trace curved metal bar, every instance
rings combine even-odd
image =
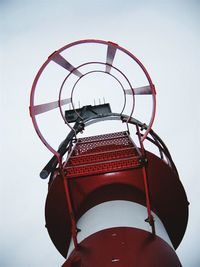
[[[165,156],[167,160],[169,166],[178,174],[178,172],[167,147],[160,137],[151,129],[152,130],[148,133],[152,136],[153,139],[147,137],[147,140],[154,144]],[[85,127],[86,127],[92,124],[100,121],[111,120],[120,120],[123,122],[127,122],[127,118],[128,116],[123,114],[123,115],[117,113],[113,113],[111,114],[107,114],[109,115],[103,117],[99,116],[94,116],[94,117],[87,120],[84,120]],[[141,128],[144,129],[149,127],[147,125],[132,117],[129,121],[128,123],[135,125],[137,125]]]
[[[57,159],[59,163],[60,160],[60,156],[58,152],[49,144],[43,136],[40,130],[36,119],[36,115],[34,113],[34,99],[36,86],[39,79],[43,71],[50,61],[51,59],[48,58],[41,67],[38,72],[34,80],[31,90],[30,101],[30,105],[29,109],[31,118],[36,132],[43,143],[55,156]]]
[[[56,53],[60,53],[65,50],[71,47],[79,44],[90,43],[95,43],[107,45],[112,45],[123,52],[129,56],[140,66],[144,73],[146,77],[149,82],[152,92],[153,103],[153,107],[151,119],[147,129],[141,141],[143,142],[147,136],[151,129],[155,118],[156,108],[156,92],[155,87],[151,79],[149,74],[144,66],[134,55],[124,48],[114,43],[101,40],[91,39],[87,39],[83,40],[80,40],[69,44],[59,49]],[[128,118],[130,119],[132,115],[131,113],[131,116]]]
[[[112,45],[111,41],[108,45],[107,49],[106,64],[106,72],[109,73],[112,67],[112,63],[113,63],[116,52],[117,49],[115,44],[113,45]]]
[[[84,128],[101,121],[112,120],[118,120],[127,123],[127,120],[128,116],[126,115],[122,115],[118,113],[110,113],[106,115],[95,115],[92,117],[83,120],[81,125],[79,127],[79,123],[74,127],[76,131],[77,134],[83,130]],[[147,137],[146,139],[156,146],[159,150],[160,152],[164,154],[167,160],[168,164],[176,173],[178,176],[178,173],[176,167],[166,146],[159,136],[151,129],[150,133],[149,133],[152,137],[153,138]],[[56,167],[59,161],[57,160],[55,156],[47,163],[47,164],[41,172],[40,177],[44,179],[48,177],[48,176]],[[68,150],[67,148],[67,144],[72,140],[74,135],[73,131],[71,131],[71,132],[64,142],[62,142],[62,147],[59,148],[59,155],[63,156]],[[130,124],[137,125],[142,129],[147,128],[147,125],[133,118],[132,117],[129,121]]]
[[[60,53],[69,48],[73,46],[79,45],[87,43],[95,43],[110,46],[112,46],[115,53],[117,49],[123,52],[134,60],[140,67],[143,71],[150,85],[152,92],[153,103],[153,107],[151,119],[147,129],[143,136],[141,140],[143,142],[147,136],[151,129],[155,117],[156,107],[156,96],[155,98],[156,93],[154,85],[147,71],[143,65],[134,55],[124,48],[120,46],[117,44],[111,42],[100,40],[91,39],[87,39],[85,40],[80,40],[69,44],[63,47],[51,54],[41,67],[38,72],[35,78],[31,89],[30,102],[30,113],[35,130],[41,140],[44,144],[58,159],[58,161],[61,161],[59,153],[48,143],[42,134],[39,128],[36,118],[36,114],[34,114],[34,99],[37,83],[42,73],[50,61],[54,61],[61,66],[65,68],[72,73],[76,74],[76,75],[81,77],[82,73],[77,71],[77,68],[76,68],[63,58],[60,54]],[[132,114],[128,117],[127,122],[131,119],[133,111],[132,109]],[[103,64],[108,65],[108,63],[100,63]],[[60,102],[59,107],[62,106]],[[130,88],[133,90],[131,85]],[[133,93],[133,98],[134,96],[134,90]],[[60,98],[59,101],[61,101]]]
[[[146,139],[151,142],[158,147],[160,155],[160,157],[163,161],[164,159],[163,153],[164,151],[162,147],[159,143],[157,139],[154,139],[156,138],[152,136],[152,138],[151,138],[147,136]]]
[[[149,82],[152,92],[153,107],[151,119],[147,129],[141,140],[143,142],[147,136],[149,132],[152,127],[155,118],[156,108],[156,92],[155,87],[151,79],[149,74],[144,66],[134,55],[124,48],[114,43],[101,40],[91,39],[84,39],[86,40],[81,40],[67,45],[57,51],[56,52],[60,53],[65,50],[71,47],[79,44],[90,43],[95,43],[107,45],[111,45],[120,50],[129,56],[140,66],[144,73],[146,77]],[[132,115],[132,113],[129,118],[130,119]]]
[[[168,159],[172,168],[177,174],[178,176],[178,171],[174,163],[170,153],[167,147],[161,138],[160,138],[152,129],[151,134],[155,139],[156,137],[156,139],[160,144],[163,148],[164,151],[166,152],[164,153],[165,155]]]
[[[81,77],[77,80],[72,89],[71,93],[72,105],[74,110],[79,118],[84,119],[82,118],[81,118],[80,114],[78,114],[74,106],[73,100],[73,96],[75,88],[78,82],[84,77],[89,74],[96,73],[103,73],[108,75],[114,78],[120,85],[124,93],[124,95],[125,97],[125,91],[124,87],[120,81],[115,76],[110,73],[104,72],[106,71],[95,70],[94,71],[90,71],[86,73]],[[123,111],[125,107],[126,102],[126,98],[124,97],[124,104],[122,110],[120,114],[122,114]]]
[[[66,105],[66,104],[71,102],[71,100],[69,99],[61,99],[63,100],[51,102],[38,105],[32,107],[32,115],[36,115],[47,112],[54,109],[59,107],[60,106]]]
[[[106,63],[102,62],[87,62],[82,64],[77,67],[76,66],[76,71],[77,70],[87,65],[96,64],[102,65],[106,65]],[[129,80],[123,72],[119,69],[113,66],[111,67],[114,69],[122,75],[129,85],[132,91],[134,92],[132,88],[132,86]],[[61,86],[59,94],[59,101],[61,101],[61,97],[63,88],[65,83],[72,73],[69,73],[64,80]],[[126,102],[126,96],[125,89],[122,85],[124,93],[124,105],[122,110],[120,114],[122,114],[125,108]],[[61,107],[60,108],[60,112],[62,117],[66,124],[68,124],[68,123],[65,117]],[[133,98],[133,106],[130,115],[131,116],[134,110],[135,102],[134,93],[132,94]],[[109,73],[103,72],[110,75],[121,83],[115,76]],[[77,83],[82,77],[81,77],[75,82]],[[72,98],[72,92],[71,94],[71,100]],[[85,75],[84,73],[83,77]],[[73,107],[74,109],[74,104]]]

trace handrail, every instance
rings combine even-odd
[[[39,120],[38,115],[45,112],[53,110],[55,108],[59,108],[62,116],[62,111],[61,106],[62,106],[70,102],[74,108],[72,98],[66,98],[62,99],[61,96],[62,87],[67,78],[72,75],[78,79],[73,86],[75,86],[80,79],[87,74],[92,72],[90,70],[88,73],[82,72],[82,67],[95,62],[102,65],[105,65],[104,72],[106,74],[108,74],[114,78],[117,79],[110,71],[116,71],[121,74],[128,84],[130,88],[126,88],[122,85],[125,100],[121,113],[125,110],[126,100],[126,95],[132,95],[133,101],[130,112],[129,116],[126,117],[127,123],[131,120],[134,111],[135,103],[135,95],[142,95],[151,94],[153,103],[150,120],[144,134],[141,138],[141,142],[144,142],[151,129],[155,117],[156,107],[156,92],[155,87],[146,69],[142,63],[130,52],[126,49],[115,43],[108,41],[92,39],[87,39],[85,40],[81,40],[68,44],[51,54],[48,58],[43,64],[40,68],[33,82],[30,97],[30,105],[29,109],[31,118],[36,132],[41,140],[44,144],[54,155],[59,161],[60,155],[56,150],[46,139],[38,124]],[[43,72],[45,73],[49,63],[53,63],[53,65],[60,67],[66,70],[68,73],[62,84],[58,93],[58,97],[55,101],[41,104],[37,103],[39,99],[35,100],[36,91],[38,90],[38,86],[40,78],[43,77]],[[66,50],[70,48],[78,45],[82,46],[84,44],[93,44],[102,45],[107,47],[106,59],[101,59],[104,61],[96,62],[96,57],[94,60],[87,62],[79,62],[80,65],[69,62],[62,53]],[[127,56],[131,61],[136,63],[142,71],[148,82],[141,87],[134,88],[124,73],[119,68],[115,66],[115,58],[119,53],[123,53],[123,55]],[[65,119],[64,121],[71,130],[73,129],[70,124]],[[49,96],[49,92],[47,91],[47,92]]]
[[[161,155],[160,158],[163,159],[162,153],[165,157],[167,161],[167,163],[177,175],[178,173],[178,172],[172,158],[170,153],[167,147],[161,138],[157,135],[153,129],[151,129],[149,133],[149,135],[153,138],[152,140],[149,136],[145,139],[155,145],[158,149]],[[111,113],[106,116],[102,117],[103,116],[94,116],[94,117],[84,121],[85,127],[86,127],[96,122],[106,120],[120,120],[127,123],[127,120],[128,116],[123,114]],[[143,123],[136,119],[132,117],[129,119],[128,123],[135,125],[137,124],[141,129],[146,129],[148,126],[144,123]]]
[[[79,122],[77,126],[74,125],[73,129],[66,139],[62,142],[60,147],[60,149],[62,145],[65,149],[61,151],[62,156],[68,151],[67,149],[67,145],[74,137],[74,133],[75,131],[77,135],[80,132],[86,127],[94,123],[104,120],[120,120],[123,122],[127,122],[127,118],[128,116],[115,113],[111,113],[103,116],[101,115],[94,115],[94,116],[84,120],[80,122],[82,126],[81,127]],[[149,136],[145,139],[150,142],[157,147],[161,155],[165,154],[164,155],[167,161],[167,163],[176,174],[178,174],[176,167],[173,161],[169,151],[167,147],[160,137],[151,129],[149,133],[150,137]],[[48,177],[51,172],[55,169],[58,163],[57,159],[54,155],[52,158],[46,165],[43,169],[40,174],[40,177],[44,179]],[[137,125],[142,129],[148,126],[145,125],[145,124],[133,118],[131,118],[128,123],[135,125]],[[163,155],[159,158],[163,159]],[[59,149],[58,151],[58,155],[60,153]],[[74,132],[74,127],[76,129]]]

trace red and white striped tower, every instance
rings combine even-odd
[[[183,237],[186,228],[188,217],[188,201],[183,187],[179,179],[178,173],[166,145],[152,129],[156,107],[156,94],[154,85],[147,71],[140,61],[131,53],[117,44],[100,40],[82,40],[67,45],[52,54],[41,67],[33,83],[30,100],[30,114],[37,133],[44,144],[54,154],[52,158],[40,174],[41,178],[47,178],[50,173],[49,187],[45,208],[46,226],[50,236],[57,249],[66,259],[63,267],[157,267],[179,267],[181,264],[175,252]],[[89,103],[93,91],[87,94],[87,88],[80,88],[88,78],[100,75],[108,77],[119,87],[122,93],[122,105],[112,103],[119,101],[116,91],[107,88],[109,102],[97,105]],[[69,129],[67,136],[57,149],[53,139],[67,133],[58,124],[57,113],[61,118],[63,125]],[[90,125],[96,126],[100,134],[89,136],[79,137],[80,133]],[[139,113],[146,113],[147,106],[151,107],[149,122],[145,124],[140,122]],[[83,95],[86,100],[76,109],[75,104],[77,95]],[[120,131],[112,130],[113,120],[118,120]],[[151,100],[151,105],[143,105],[141,109],[136,105],[137,100],[140,104],[143,98],[145,103]],[[99,126],[98,122],[106,121],[106,128]],[[45,138],[49,132],[53,145]],[[95,85],[100,88],[101,94],[101,82]],[[58,97],[54,102],[51,95]],[[69,105],[70,109],[66,111],[65,105]],[[133,65],[133,74],[129,70]],[[43,103],[46,96],[49,101]],[[98,53],[104,57],[99,59]],[[78,88],[81,94],[76,94]],[[84,60],[88,55],[89,61]],[[112,90],[113,96],[109,97]],[[120,111],[116,110],[119,106]]]

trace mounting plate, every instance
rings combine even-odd
[[[94,106],[90,105],[82,107],[83,108],[69,110],[65,111],[65,117],[66,119],[69,123],[76,122],[79,116],[83,118],[84,119],[88,119],[93,117],[97,115],[101,115],[104,116],[109,114],[112,112],[109,103],[105,103],[105,104],[96,105]],[[83,109],[85,109],[84,111],[83,113]]]

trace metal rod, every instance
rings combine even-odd
[[[116,53],[117,45],[115,43],[114,45],[110,43],[109,42],[107,49],[106,65],[106,72],[109,73],[111,69],[114,58]],[[116,46],[114,46],[115,44]]]
[[[59,107],[59,103],[61,107],[62,106],[71,102],[71,100],[69,97],[68,99],[64,99],[60,101],[60,104],[59,101],[56,101],[42,104],[38,105],[32,107],[31,115],[36,115],[47,112],[51,110]]]
[[[58,150],[58,154],[59,153],[61,157],[67,152],[68,148],[68,146],[71,140],[75,137],[77,133],[82,131],[84,129],[84,125],[83,122],[80,121],[80,118],[74,125],[73,129],[70,132],[66,138],[61,144]],[[54,171],[58,163],[58,160],[56,156],[54,155],[46,165],[40,173],[40,176],[42,179],[46,179],[52,171]]]
[[[60,170],[63,180],[65,193],[67,201],[67,203],[69,211],[70,218],[71,224],[71,232],[74,245],[75,249],[79,248],[78,247],[77,235],[76,224],[74,213],[72,206],[72,204],[69,189],[68,183],[67,176],[65,176],[62,166],[61,164],[60,169]]]
[[[70,63],[63,57],[59,54],[56,54],[52,59],[53,61],[67,70],[72,73],[79,77],[83,76],[83,74],[78,70]]]
[[[148,221],[152,229],[152,234],[156,235],[155,234],[155,226],[153,217],[151,211],[151,204],[150,197],[149,186],[147,173],[146,168],[147,167],[143,166],[142,170],[144,186],[146,199],[147,210],[148,218],[147,222]],[[143,144],[143,142],[141,140],[141,135],[138,124],[136,123],[137,134],[139,139],[140,144],[143,157],[146,159],[145,150]]]

